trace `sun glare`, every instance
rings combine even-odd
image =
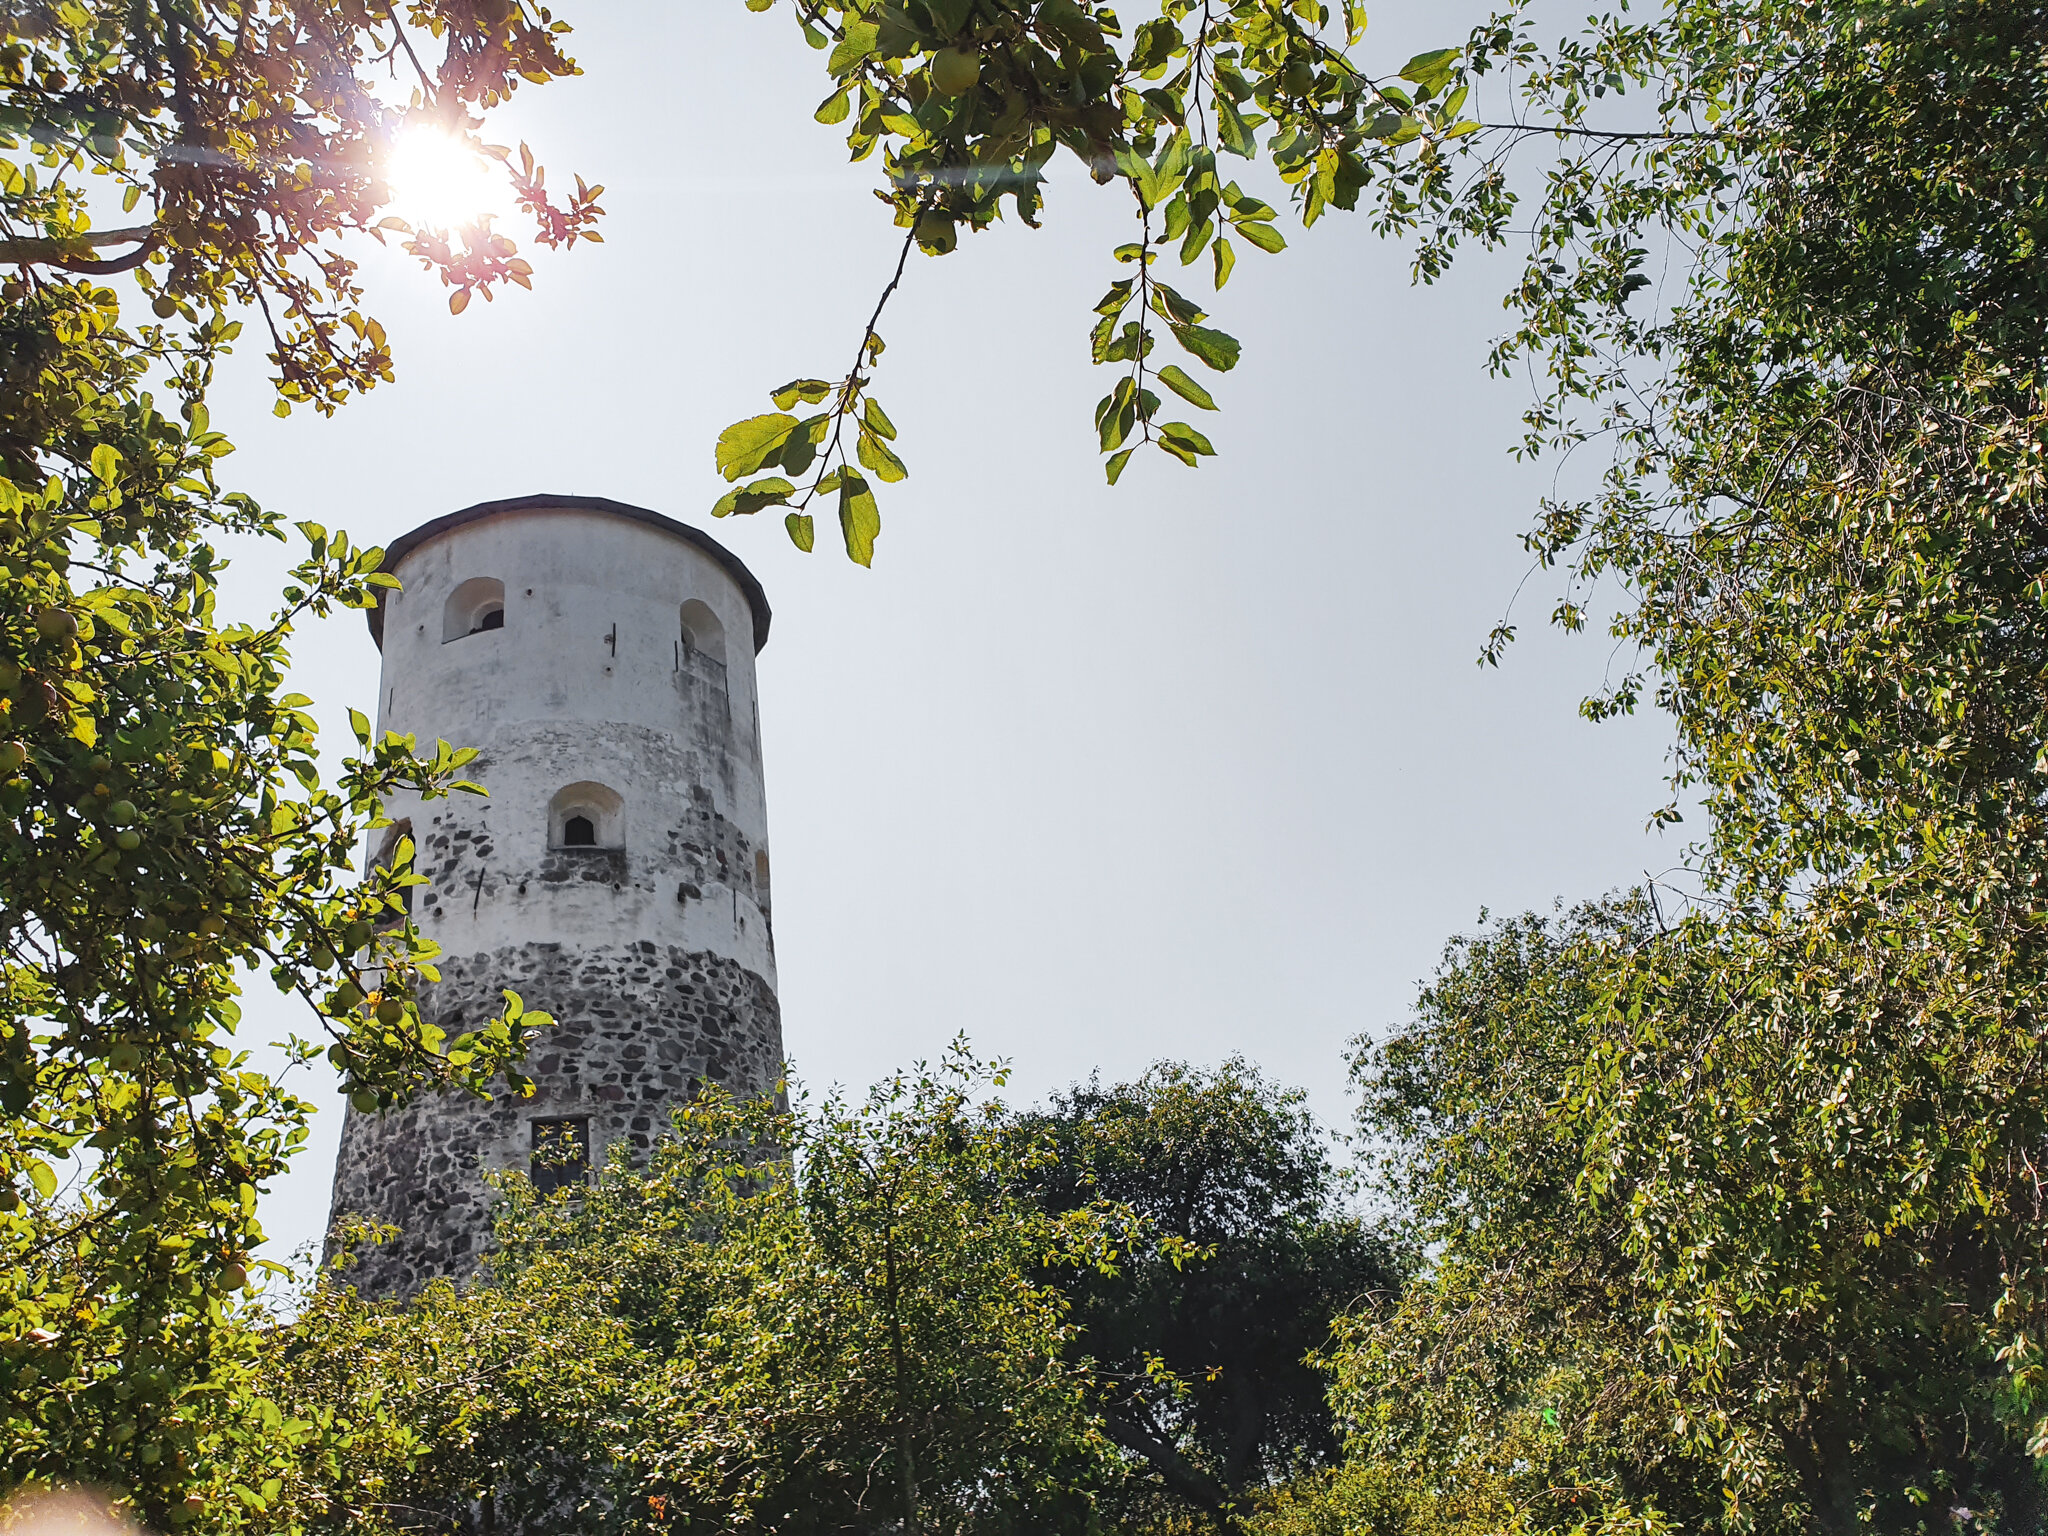
[[[456,138],[436,130],[420,128],[404,131],[392,146],[389,162],[389,184],[392,198],[391,211],[414,225],[447,229],[469,225],[508,213],[509,195],[499,168]]]

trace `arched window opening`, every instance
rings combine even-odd
[[[489,630],[503,629],[505,622],[505,595],[503,582],[495,578],[479,577],[464,581],[450,594],[444,607],[443,644]]]
[[[556,849],[619,849],[624,847],[623,801],[615,791],[599,783],[586,781],[567,786],[554,795],[549,808],[549,846]]]
[[[726,645],[724,628],[711,608],[700,599],[691,599],[683,604],[680,611],[682,649],[685,654],[703,656],[722,665],[726,663]]]

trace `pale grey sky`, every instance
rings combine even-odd
[[[554,173],[605,182],[605,245],[537,259],[539,288],[449,317],[443,293],[400,259],[365,268],[398,354],[398,380],[328,420],[273,420],[253,356],[216,398],[214,421],[241,445],[222,472],[264,502],[377,542],[476,500],[546,491],[612,496],[708,526],[762,578],[777,615],[760,667],[786,1043],[806,1080],[861,1085],[966,1031],[981,1050],[1014,1058],[1018,1097],[1171,1056],[1209,1063],[1240,1051],[1345,1117],[1344,1042],[1400,1018],[1447,937],[1496,912],[1592,895],[1676,863],[1687,834],[1648,834],[1669,732],[1655,716],[1595,727],[1574,712],[1614,659],[1605,637],[1559,638],[1544,628],[1555,585],[1539,574],[1518,603],[1524,638],[1498,672],[1473,659],[1529,567],[1517,539],[1553,472],[1509,459],[1527,384],[1484,375],[1511,263],[1477,260],[1436,289],[1409,288],[1404,253],[1337,215],[1275,259],[1247,249],[1212,321],[1244,340],[1245,362],[1215,389],[1225,411],[1203,420],[1221,455],[1198,472],[1140,456],[1114,492],[1104,486],[1089,415],[1110,381],[1087,361],[1086,333],[1130,205],[1059,161],[1042,232],[1008,224],[936,262],[918,257],[882,328],[890,346],[878,383],[914,477],[888,491],[876,568],[792,549],[774,517],[712,524],[714,436],[788,377],[841,374],[896,250],[871,165],[848,166],[839,135],[810,121],[826,79],[785,14],[752,15],[736,0],[562,2],[586,77],[531,93],[512,120]],[[296,685],[316,698],[338,753],[348,704],[372,705],[377,659],[359,615],[301,634]],[[323,1224],[340,1104],[325,1080],[315,1145],[263,1206],[280,1250],[316,1236]],[[1459,37],[1466,9],[1407,1],[1376,10],[1367,47],[1386,66]],[[258,602],[278,559],[242,551],[231,599]],[[295,1022],[272,994],[251,992],[251,1038]]]

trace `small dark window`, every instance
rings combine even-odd
[[[577,1186],[585,1183],[589,1164],[588,1119],[579,1118],[537,1119],[532,1122],[531,1180],[540,1194],[547,1195],[566,1187]]]
[[[476,626],[472,633],[504,629],[505,619],[503,607],[488,609],[480,616]]]
[[[568,818],[564,824],[563,833],[563,847],[593,847],[596,843],[594,823],[586,816],[576,815]]]

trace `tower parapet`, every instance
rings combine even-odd
[[[490,1195],[481,1173],[516,1168],[558,1178],[559,1150],[534,1163],[536,1147],[570,1147],[594,1162],[621,1141],[637,1154],[667,1128],[670,1113],[707,1082],[748,1094],[773,1087],[783,1059],[771,926],[770,869],[754,663],[771,618],[761,586],[737,559],[703,533],[644,509],[593,498],[539,496],[479,505],[426,524],[391,545],[384,566],[403,582],[369,617],[382,654],[378,728],[479,749],[466,774],[490,793],[426,802],[393,800],[382,856],[405,834],[415,841],[414,921],[444,951],[420,1000],[424,1014],[452,1034],[497,1012],[505,988],[556,1020],[532,1042],[525,1069],[537,1085],[531,1098],[431,1094],[383,1116],[346,1111],[332,1208],[398,1226],[401,1236],[358,1257],[348,1276],[367,1292],[397,1293],[472,1269],[488,1244]]]

